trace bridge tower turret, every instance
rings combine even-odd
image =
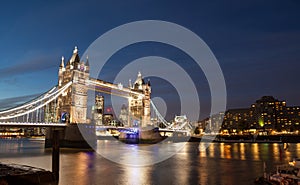
[[[86,86],[86,82],[89,78],[89,66],[88,62],[81,61],[79,56],[77,47],[74,48],[73,54],[68,62],[64,68],[60,66],[59,73],[59,87],[63,87],[66,84],[71,81],[73,82],[71,86],[68,89],[65,94],[64,94],[58,98],[57,113],[57,121],[60,121],[70,123],[87,123],[87,93],[88,89]]]
[[[62,55],[61,63],[59,67],[58,78],[58,86],[61,87],[62,85],[63,78],[63,74],[65,70],[64,62],[64,58]]]
[[[150,120],[151,114],[150,116],[151,111],[150,107],[151,95],[151,87],[150,80],[148,80],[143,86],[143,94],[144,92],[143,103],[144,109],[143,122],[146,124],[150,124]]]
[[[139,71],[137,78],[135,82],[132,86],[130,85],[131,90],[137,92],[141,93],[144,95],[131,94],[129,100],[128,106],[129,113],[129,117],[128,122],[129,120],[129,125],[132,126],[144,127],[150,124],[150,107],[151,89],[151,85],[149,80],[146,84],[142,76],[142,75]]]

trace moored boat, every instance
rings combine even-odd
[[[276,172],[265,175],[264,180],[272,184],[287,185],[300,185],[300,160],[296,159],[295,159],[287,164],[279,165],[276,166]]]

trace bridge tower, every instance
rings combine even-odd
[[[89,63],[87,58],[86,62],[80,60],[77,47],[75,47],[72,56],[64,68],[64,58],[62,58],[61,64],[59,68],[58,79],[58,84],[59,88],[63,87],[66,84],[71,81],[73,82],[66,92],[66,93],[59,97],[58,96],[56,112],[58,122],[75,123],[87,123],[87,95],[88,89],[86,85],[85,86],[86,82],[89,78]]]
[[[151,85],[149,80],[146,84],[142,76],[143,75],[139,72],[136,80],[134,84],[133,85],[129,84],[131,90],[137,92],[141,93],[145,96],[138,95],[132,93],[129,98],[128,107],[129,113],[129,117],[128,122],[129,120],[129,126],[142,127],[144,127],[150,124],[150,107],[151,89]]]

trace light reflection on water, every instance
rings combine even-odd
[[[240,158],[241,160],[245,160],[246,159],[245,154],[245,144],[244,143],[240,143],[239,146],[239,150]]]
[[[218,158],[223,159],[249,160],[258,161],[268,160],[271,158],[278,162],[283,161],[288,161],[298,156],[300,157],[300,143],[294,144],[288,144],[288,148],[284,150],[284,145],[277,143],[213,143],[204,151],[199,150],[201,157]],[[200,143],[199,149],[207,145],[204,143]]]
[[[103,141],[105,142],[99,140],[97,143],[97,153],[114,162],[125,165],[136,166],[143,166],[152,165],[160,162],[171,157],[180,151],[185,150],[184,148],[185,142],[173,143],[168,143],[162,142],[154,145],[148,144],[135,145],[133,144],[126,144],[115,140],[109,141]],[[113,148],[113,153],[112,151]]]
[[[94,152],[65,149],[61,151],[60,184],[64,185],[73,184],[77,185],[102,184],[171,184],[220,184],[224,185],[245,184],[252,184],[255,177],[262,175],[263,169],[263,161],[266,161],[268,171],[273,168],[276,164],[285,163],[295,157],[300,155],[300,144],[290,144],[285,151],[282,144],[252,143],[213,143],[205,150],[199,151],[199,148],[207,147],[205,143],[188,143],[177,154],[169,159],[153,165],[142,166],[131,166],[118,164],[108,160]],[[18,141],[0,140],[0,162],[26,164],[51,170],[51,151],[45,150],[43,141],[27,141],[29,140]],[[138,145],[123,145],[128,149],[109,144],[110,141],[101,141],[103,145],[107,144],[111,147],[111,155],[115,155],[114,151],[118,150],[119,153],[130,149],[135,156],[129,156],[126,152],[118,158],[123,161],[136,159],[136,163],[152,160],[157,148],[153,147],[154,151],[144,150],[140,151]],[[167,146],[169,151],[173,151],[178,145],[172,143]]]

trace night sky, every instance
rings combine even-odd
[[[172,22],[183,26],[194,32],[206,42],[218,60],[225,78],[227,89],[227,108],[249,107],[254,101],[265,95],[271,95],[281,100],[286,100],[288,105],[300,105],[299,87],[300,51],[300,2],[296,0],[278,1],[274,0],[260,1],[193,1],[189,2],[177,1],[157,1],[132,0],[128,1],[107,1],[103,2],[91,1],[59,1],[55,2],[29,1],[24,2],[14,1],[1,3],[0,20],[0,50],[1,54],[0,79],[0,107],[4,108],[32,98],[56,85],[58,68],[62,56],[69,60],[75,45],[79,47],[79,55],[83,53],[93,41],[107,31],[120,25],[134,21],[145,20],[162,20]],[[101,76],[103,80],[112,81],[121,66],[135,59],[150,55],[162,56],[180,63],[191,59],[183,53],[174,48],[162,44],[152,43],[147,43],[129,46],[119,51],[111,58]],[[183,66],[192,77],[197,86],[201,103],[202,118],[207,116],[209,108],[209,88],[204,76],[197,71],[193,71],[193,66]],[[166,83],[160,83],[159,79],[152,78],[153,97],[159,96],[174,104],[172,100],[172,87]],[[135,76],[137,72],[133,72]]]

